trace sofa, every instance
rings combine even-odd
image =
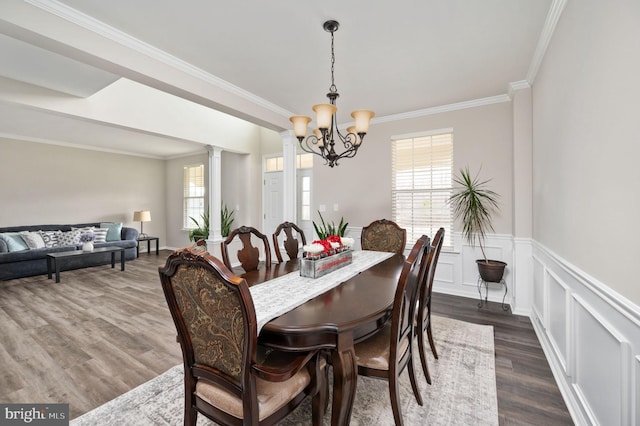
[[[96,238],[94,242],[94,248],[112,246],[125,247],[125,260],[134,260],[137,254],[138,232],[135,228],[125,227],[120,223],[99,222],[101,223],[90,223],[59,225],[39,225],[0,227],[0,280],[6,280],[43,274],[47,274],[47,257],[48,253],[83,249],[79,237],[84,233],[92,233]],[[64,262],[62,270],[74,269],[107,264],[111,263],[111,254],[107,252],[101,255],[85,257],[71,258]]]

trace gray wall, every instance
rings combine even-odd
[[[640,122],[638,118],[640,91],[637,79],[640,74],[640,3],[630,0],[605,2],[593,0],[567,2],[533,87],[533,172],[534,176],[533,217],[534,239],[555,253],[634,302],[640,305],[640,287],[633,267],[640,257],[637,223],[640,210],[640,168],[637,163],[640,156]]]
[[[140,223],[132,220],[134,210],[151,210],[152,221],[144,224],[144,232],[160,237],[163,244],[166,238],[164,161],[67,147],[12,140],[0,138],[0,225],[5,226],[56,224],[107,221],[122,222],[126,225],[140,229]]]
[[[316,208],[321,204],[327,205],[327,212],[322,216],[337,223],[342,215],[353,226],[362,227],[379,218],[391,218],[391,136],[449,128],[454,130],[454,171],[469,165],[471,172],[477,172],[482,166],[481,177],[491,180],[491,188],[501,195],[500,212],[494,219],[495,233],[512,234],[513,189],[512,166],[512,107],[510,101],[494,104],[397,121],[372,125],[356,157],[343,160],[339,166],[333,168],[326,167],[318,157],[314,157],[314,204]],[[334,204],[338,204],[339,212],[333,212]],[[319,220],[314,210],[313,219]]]

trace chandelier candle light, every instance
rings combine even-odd
[[[339,29],[339,22],[332,20],[324,22],[323,27],[326,31],[331,33],[331,84],[327,96],[331,103],[314,105],[312,109],[316,114],[316,123],[318,128],[305,140],[308,125],[312,118],[305,116],[294,116],[289,119],[293,123],[295,135],[299,141],[301,150],[321,156],[330,167],[334,167],[341,158],[351,158],[355,156],[368,130],[369,124],[375,112],[368,110],[356,110],[350,114],[355,121],[355,125],[348,128],[345,136],[339,131],[336,120],[336,100],[339,96],[334,80],[334,65],[335,61],[334,46],[334,33]],[[335,142],[337,138],[344,147],[344,151],[337,153],[335,149]]]

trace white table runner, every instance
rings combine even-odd
[[[354,251],[351,264],[318,278],[301,277],[298,271],[253,286],[249,289],[253,299],[257,320],[257,330],[259,334],[263,326],[271,320],[295,308],[309,300],[333,288],[363,271],[391,257],[393,253],[370,251]]]

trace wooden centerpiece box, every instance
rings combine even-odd
[[[338,253],[319,258],[307,257],[300,258],[300,277],[318,278],[352,263],[352,258],[353,250],[348,249]]]

